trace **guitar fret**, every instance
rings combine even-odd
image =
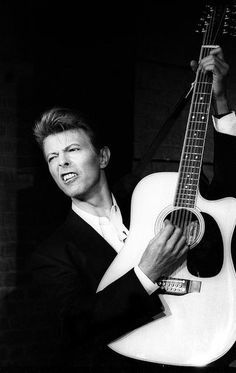
[[[194,112],[190,114],[191,118],[194,119],[197,117],[201,116],[205,116],[209,114],[208,113],[203,111],[197,111],[199,112]]]
[[[207,96],[205,95],[210,95],[210,93],[206,92],[195,92],[195,96],[196,94],[201,95]]]
[[[204,87],[205,91],[201,90],[201,88],[195,91],[195,95],[210,95],[211,93],[211,89],[207,90],[209,89],[205,89],[209,87],[206,87],[208,86]]]
[[[178,200],[182,200],[191,201],[195,199],[196,195],[196,193],[188,194],[182,193],[178,193],[177,196]]]
[[[197,183],[190,183],[185,180],[182,180],[182,184],[180,188],[187,192],[190,190],[191,192],[191,188],[189,190],[189,187],[194,187],[197,186]]]
[[[186,137],[186,140],[190,139],[192,140],[196,140],[198,139],[204,141],[205,139],[205,137],[203,133],[197,133],[194,131],[190,131]]]
[[[193,208],[194,206],[194,202],[190,203],[184,201],[180,201],[177,203],[175,203],[175,206],[178,207],[184,207],[188,208],[186,207]]]
[[[188,170],[187,172],[191,172],[190,173],[194,170],[199,171],[201,166],[201,162],[199,160],[198,163],[200,164],[196,165],[195,160],[194,162],[192,161],[188,163],[185,163],[182,167],[181,165],[181,170],[184,169],[185,171]]]
[[[190,133],[191,131],[194,132],[201,132],[199,133],[203,132],[205,134],[206,131],[203,129],[193,129],[195,128],[189,130]]]
[[[186,168],[187,165],[187,167],[189,166],[195,168],[198,163],[199,163],[199,167],[201,163],[202,162],[198,159],[185,158],[184,160],[183,158],[183,166],[184,164]]]
[[[199,101],[195,100],[193,103],[193,105],[200,107],[199,106],[207,105],[206,109],[208,110],[209,102],[201,101]],[[201,98],[199,99],[201,100]]]
[[[186,183],[182,186],[181,190],[182,188],[184,192],[185,191],[188,192],[188,191],[193,192],[195,191],[195,187],[198,185],[195,183]]]
[[[197,188],[197,183],[193,184],[188,185],[184,184],[183,186],[179,188],[179,193],[183,195],[190,196],[195,195]]]
[[[202,149],[202,147],[203,146],[194,144],[190,144],[185,146],[188,148],[191,147],[195,149],[195,148],[199,148]],[[194,139],[193,138],[193,140],[194,140]]]
[[[203,124],[207,123],[206,122],[206,121],[202,119],[203,120],[194,120],[194,123],[191,119],[189,123],[192,124],[200,124],[198,123]]]
[[[197,86],[201,84],[202,85],[210,85],[211,87],[211,83],[206,81],[204,82],[197,82],[196,85]]]
[[[195,97],[194,101],[193,102],[193,107],[195,104],[195,107],[194,107],[196,111],[203,110],[207,110],[208,113],[208,107],[211,95],[207,95],[209,94],[205,95],[199,95],[199,97]],[[200,106],[202,105],[207,105],[207,107],[205,108]],[[210,97],[207,97],[208,96]]]
[[[192,142],[192,144],[187,145],[189,146],[195,146],[202,147],[204,143],[204,139],[197,137],[188,137],[186,139],[188,142]],[[194,144],[194,142],[199,143],[199,142],[201,143],[202,141],[202,145],[198,145]]]
[[[193,174],[198,175],[199,173],[200,172],[189,171],[184,170],[180,173],[190,174],[191,172],[191,175],[195,175]],[[192,168],[195,170],[195,167],[191,166],[189,167]]]
[[[192,198],[184,196],[180,196],[179,194],[178,198],[179,202],[181,200],[189,203],[193,201],[195,197],[195,196],[196,195],[192,196]]]
[[[189,145],[185,147],[185,159],[184,157],[185,161],[187,159],[191,159],[192,161],[196,160],[200,160],[199,159],[202,154],[202,147],[198,147]],[[187,158],[186,154],[187,156],[189,153],[192,157]]]
[[[178,194],[178,198],[180,199],[184,199],[190,201],[194,198],[195,198],[195,192],[193,193],[187,193],[189,194],[182,192],[183,193],[179,192]]]
[[[184,164],[181,168],[181,170],[184,168],[189,170],[190,173],[192,173],[191,169],[196,170],[198,167],[199,172],[200,170],[200,164],[199,166],[195,166],[194,164],[194,166],[189,164],[190,165],[185,165],[184,167]]]
[[[198,178],[196,179],[191,179],[191,180],[186,182],[185,180],[180,178],[180,184],[182,181],[181,189],[182,189],[187,191],[192,189],[189,188],[192,188],[196,186],[197,186]]]
[[[201,105],[207,105],[207,108],[206,108],[208,111],[209,101],[211,100],[205,101],[207,97],[203,97],[201,96],[200,98],[198,97],[195,98],[193,102],[193,107],[194,105],[198,107]],[[200,109],[206,110],[204,108],[200,107]],[[200,110],[196,110],[196,107],[195,110],[197,111],[198,111]],[[204,98],[204,102],[203,100]]]
[[[198,122],[192,121],[193,120],[189,121],[188,126],[188,131],[186,132],[197,132],[197,131],[205,133],[206,132],[205,127],[206,129],[206,122],[205,122],[198,124]]]
[[[188,155],[198,155],[200,154],[196,152],[192,152],[186,151],[185,153],[186,157]],[[198,159],[197,157],[196,159]]]
[[[180,174],[186,174],[188,178],[188,174],[189,176],[191,173],[191,177],[193,175],[199,175],[199,173],[195,172],[190,172],[184,171]]]
[[[197,135],[193,130],[192,133],[193,131],[192,135],[190,132],[186,137],[187,141],[188,139],[195,140],[199,140],[204,141],[204,137],[197,137]]]
[[[177,202],[175,202],[175,206],[180,207],[194,207],[195,203],[195,200],[188,202],[190,201],[180,200]]]
[[[180,181],[184,181],[185,179],[186,183],[190,183],[188,182],[193,183],[194,183],[198,181],[198,177],[189,177],[191,176],[187,177],[187,181],[184,176],[184,175],[180,177]]]

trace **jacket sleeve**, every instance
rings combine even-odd
[[[209,199],[217,199],[227,197],[236,197],[236,179],[235,175],[236,171],[236,136],[229,135],[214,131],[214,175],[212,181],[208,190],[207,195]]]
[[[71,333],[77,341],[82,340],[86,343],[91,337],[96,338],[102,343],[108,343],[114,339],[152,320],[152,316],[154,316],[162,311],[162,305],[158,296],[154,294],[149,296],[144,289],[137,278],[133,270],[132,270],[97,294],[96,291],[98,284],[94,279],[82,256],[79,266],[74,267],[72,262],[59,260],[55,257],[43,255],[42,252],[33,254],[32,262],[32,266],[34,277],[40,284],[42,289],[47,292],[49,301],[51,302],[58,318],[63,326],[70,329]]]

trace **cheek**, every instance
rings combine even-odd
[[[87,157],[83,159],[80,159],[80,162],[78,164],[80,163],[80,167],[85,171],[85,174],[87,171],[97,173],[95,172],[99,172],[100,167],[99,166],[99,162],[98,158],[93,156],[94,157]]]
[[[89,169],[91,174],[96,175],[98,175],[100,172],[100,168],[99,163],[97,159],[95,159],[91,160],[87,165],[88,170]]]

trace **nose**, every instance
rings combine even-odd
[[[59,156],[59,166],[62,167],[68,167],[70,164],[70,162],[68,158],[65,153],[61,153]]]

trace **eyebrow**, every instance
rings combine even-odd
[[[63,151],[67,151],[71,146],[82,146],[78,143],[71,143],[70,145],[66,146],[63,150]]]
[[[63,147],[63,151],[68,151],[71,146],[80,146],[78,147],[82,146],[78,143],[71,143],[71,144],[67,146],[64,148]],[[55,151],[53,152],[51,152],[46,155],[45,153],[45,158],[48,160],[49,157],[53,155],[57,155],[59,153]]]

